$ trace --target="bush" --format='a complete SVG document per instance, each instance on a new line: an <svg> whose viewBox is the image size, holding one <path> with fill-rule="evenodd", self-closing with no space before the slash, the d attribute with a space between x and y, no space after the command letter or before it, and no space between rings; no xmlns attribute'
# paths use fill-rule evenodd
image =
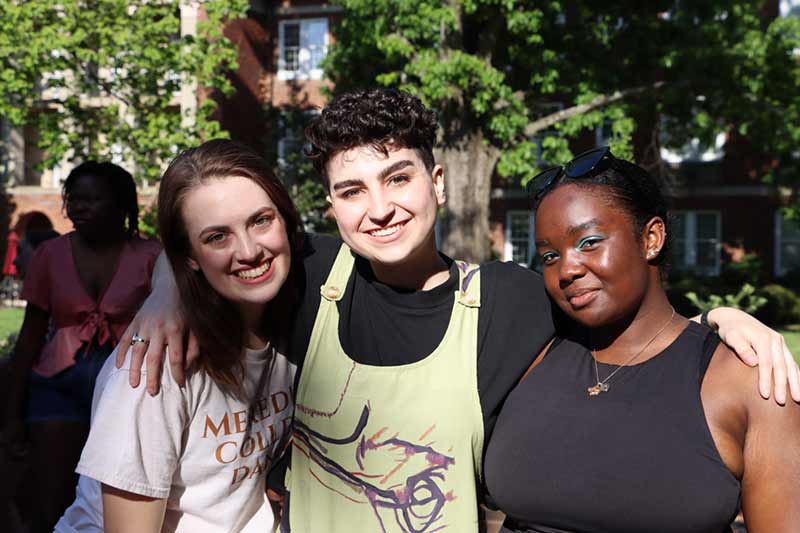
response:
<svg viewBox="0 0 800 533"><path fill-rule="evenodd" d="M755 254L746 254L738 261L732 261L727 263L723 266L722 277L726 283L736 286L740 286L744 284L750 284L759 287L763 285L765 278L765 269L762 260Z"/></svg>
<svg viewBox="0 0 800 533"><path fill-rule="evenodd" d="M768 325L775 326L796 323L800 322L800 297L792 290L777 284L771 284L764 287L758 292L766 298L766 304L756 313L756 317Z"/></svg>
<svg viewBox="0 0 800 533"><path fill-rule="evenodd" d="M697 315L697 310L686 296L687 293L693 292L704 298L708 296L711 292L707 286L700 279L689 276L670 280L665 286L668 298L678 314L689 317Z"/></svg>
<svg viewBox="0 0 800 533"><path fill-rule="evenodd" d="M706 297L702 297L692 291L686 293L685 296L700 312L706 312L718 307L724 306L739 309L751 314L755 313L761 307L766 304L766 298L757 294L755 287L746 282L736 293L720 295L714 294L710 294Z"/></svg>

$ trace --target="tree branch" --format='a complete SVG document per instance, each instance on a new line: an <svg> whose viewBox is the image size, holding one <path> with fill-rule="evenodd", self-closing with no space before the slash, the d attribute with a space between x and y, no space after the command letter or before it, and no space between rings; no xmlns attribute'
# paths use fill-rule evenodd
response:
<svg viewBox="0 0 800 533"><path fill-rule="evenodd" d="M640 93L663 87L667 82L660 81L649 85L636 87L614 92L610 94L600 95L586 103L567 108L540 118L530 123L525 129L525 135L529 137L535 136L539 132L570 118L590 111L595 109Z"/></svg>

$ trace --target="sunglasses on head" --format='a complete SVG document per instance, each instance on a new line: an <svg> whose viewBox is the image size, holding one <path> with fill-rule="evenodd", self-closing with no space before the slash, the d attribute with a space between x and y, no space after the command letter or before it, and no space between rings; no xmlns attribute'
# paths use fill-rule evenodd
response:
<svg viewBox="0 0 800 533"><path fill-rule="evenodd" d="M531 179L527 187L529 192L533 197L537 202L551 186L563 175L573 179L577 179L587 176L597 169L601 162L607 159L614 159L608 146L597 148L584 152L565 164L548 168L538 174Z"/></svg>

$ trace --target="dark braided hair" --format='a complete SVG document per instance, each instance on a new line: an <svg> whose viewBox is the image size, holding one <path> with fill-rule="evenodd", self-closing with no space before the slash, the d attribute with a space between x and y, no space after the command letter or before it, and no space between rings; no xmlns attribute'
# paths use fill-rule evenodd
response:
<svg viewBox="0 0 800 533"><path fill-rule="evenodd" d="M139 236L138 221L139 208L135 181L130 173L118 165L108 162L100 162L89 160L77 166L70 172L63 185L62 192L62 200L65 208L70 194L74 185L78 178L89 175L94 176L107 182L112 190L114 202L125 215L126 226L125 230L126 238L131 239Z"/></svg>
<svg viewBox="0 0 800 533"><path fill-rule="evenodd" d="M657 257L649 262L664 267L670 256L672 241L672 225L668 213L669 205L658 180L643 168L633 163L612 156L598 166L597 170L587 175L571 178L563 174L535 200L534 211L538 208L543 199L557 188L568 184L587 189L603 189L607 200L615 207L622 209L632 223L636 239L640 238L646 224L654 217L659 217L664 221L666 237L664 244Z"/></svg>
<svg viewBox="0 0 800 533"><path fill-rule="evenodd" d="M387 156L390 148L406 148L415 150L428 171L432 171L435 163L433 153L438 125L436 113L425 107L419 98L401 90L385 88L375 88L351 91L334 98L308 126L305 133L310 146L305 153L321 177L326 188L330 185L325 168L329 160L339 153L361 146L369 146Z"/></svg>

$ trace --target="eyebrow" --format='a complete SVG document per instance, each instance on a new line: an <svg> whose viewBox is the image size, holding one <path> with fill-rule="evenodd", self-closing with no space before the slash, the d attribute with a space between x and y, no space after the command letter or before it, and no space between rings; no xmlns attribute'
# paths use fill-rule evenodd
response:
<svg viewBox="0 0 800 533"><path fill-rule="evenodd" d="M596 226L600 224L600 221L597 219L593 219L574 226L569 227L567 230L567 235L573 235L581 232ZM535 246L539 247L546 246L550 244L548 240L538 240L534 242Z"/></svg>
<svg viewBox="0 0 800 533"><path fill-rule="evenodd" d="M376 178L379 182L388 176L401 169L414 165L413 161L409 160L400 160L383 169L377 174ZM361 179L349 179L338 182L333 185L333 190L336 191L350 187L363 186L365 181Z"/></svg>
<svg viewBox="0 0 800 533"><path fill-rule="evenodd" d="M333 190L336 191L346 188L357 186L364 186L364 181L360 179L347 179L349 180L344 180L340 182L335 183L333 186Z"/></svg>
<svg viewBox="0 0 800 533"><path fill-rule="evenodd" d="M263 206L257 210L251 215L247 219L247 225L252 224L257 218L266 214L275 214L276 210L274 208L267 206ZM205 234L210 232L225 231L230 227L223 225L218 225L216 226L212 226L204 227L198 234L199 237L201 237Z"/></svg>
<svg viewBox="0 0 800 533"><path fill-rule="evenodd" d="M412 166L415 164L410 160L400 160L385 168L377 175L377 180L382 180L393 173L408 166Z"/></svg>
<svg viewBox="0 0 800 533"><path fill-rule="evenodd" d="M579 233L588 229L596 226L600 224L600 221L597 219L592 219L585 222L568 228L567 233L569 235L573 235Z"/></svg>
<svg viewBox="0 0 800 533"><path fill-rule="evenodd" d="M595 218L587 221L583 223L576 226L570 226L567 230L567 235L574 235L581 232L600 224L600 221Z"/></svg>

